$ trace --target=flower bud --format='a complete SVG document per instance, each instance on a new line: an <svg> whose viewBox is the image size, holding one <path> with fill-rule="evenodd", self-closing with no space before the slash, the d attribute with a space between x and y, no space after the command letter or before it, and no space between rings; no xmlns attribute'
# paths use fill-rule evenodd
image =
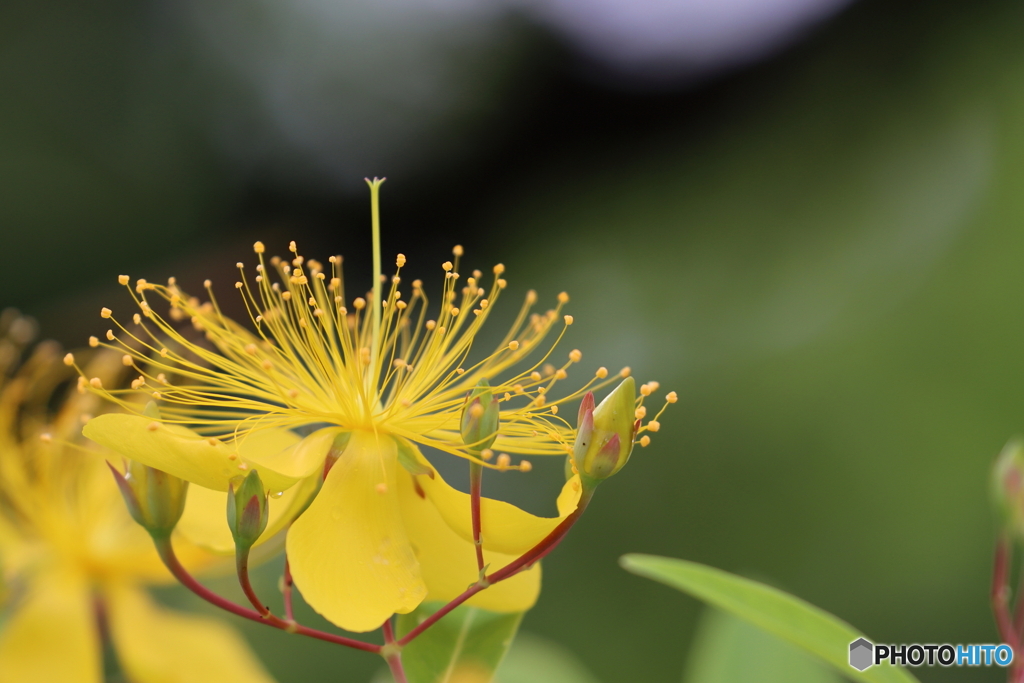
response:
<svg viewBox="0 0 1024 683"><path fill-rule="evenodd" d="M170 535L183 513L187 494L188 482L164 472L134 461L128 461L127 471L124 475L108 463L131 515L136 522L142 526L155 538L165 538Z"/></svg>
<svg viewBox="0 0 1024 683"><path fill-rule="evenodd" d="M464 442L471 451L478 453L490 447L496 438L499 424L499 402L492 392L486 379L482 379L467 398L463 411L461 422L461 434Z"/></svg>
<svg viewBox="0 0 1024 683"><path fill-rule="evenodd" d="M1007 443L997 458L993 468L992 485L992 498L1000 524L1019 539L1024 541L1024 440L1014 439Z"/></svg>
<svg viewBox="0 0 1024 683"><path fill-rule="evenodd" d="M585 484L592 485L615 474L627 463L633 447L635 399L635 380L627 376L595 409L593 395L590 391L584 398L579 411L577 433L573 453L573 460Z"/></svg>
<svg viewBox="0 0 1024 683"><path fill-rule="evenodd" d="M243 478L237 478L230 484L227 500L227 520L237 548L248 549L253 545L266 528L269 516L268 497L257 470L253 469Z"/></svg>

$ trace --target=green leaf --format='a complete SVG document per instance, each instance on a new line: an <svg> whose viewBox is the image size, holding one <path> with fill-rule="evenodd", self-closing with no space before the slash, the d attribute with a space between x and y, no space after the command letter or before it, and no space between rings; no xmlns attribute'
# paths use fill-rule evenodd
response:
<svg viewBox="0 0 1024 683"><path fill-rule="evenodd" d="M500 614L464 605L454 610L420 635L403 650L402 661L409 683L449 683L457 673L463 676L473 673L486 676L492 676L508 650L517 632L524 613ZM443 603L426 603L410 614L398 616L397 629L399 638L441 607Z"/></svg>
<svg viewBox="0 0 1024 683"><path fill-rule="evenodd" d="M496 683L598 683L583 663L571 652L559 644L532 634L525 633L518 636L507 656L498 669Z"/></svg>
<svg viewBox="0 0 1024 683"><path fill-rule="evenodd" d="M868 683L906 683L918 680L904 669L886 665L872 666L861 673L848 665L849 644L863 635L852 627L834 616L800 599L763 584L703 565L682 560L647 555L631 554L621 558L621 565L632 573L661 582L711 604L796 645L834 667L843 675L853 680Z"/></svg>
<svg viewBox="0 0 1024 683"><path fill-rule="evenodd" d="M762 683L841 683L841 678L828 667L802 650L737 617L716 609L707 609L701 622L687 661L684 683L748 683L753 680Z"/></svg>

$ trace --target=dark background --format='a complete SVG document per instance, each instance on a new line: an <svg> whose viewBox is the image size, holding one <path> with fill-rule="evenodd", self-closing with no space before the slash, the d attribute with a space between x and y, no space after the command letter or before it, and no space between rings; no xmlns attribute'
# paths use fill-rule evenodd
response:
<svg viewBox="0 0 1024 683"><path fill-rule="evenodd" d="M384 254L406 253L409 275L430 282L456 242L466 246L468 266L507 265L511 300L533 287L550 300L566 288L576 320L564 347L584 350L584 367L631 365L640 380L656 379L680 395L657 435L602 492L578 528L545 564L545 591L523 628L568 647L604 681L678 681L701 607L689 599L620 571L616 558L629 551L678 556L766 579L841 616L880 642L990 643L997 638L987 606L993 524L987 499L989 464L1006 439L1023 430L1024 299L1024 6L1003 2L862 1L840 8L758 55L702 61L665 53L631 64L573 40L571 31L523 9L482 9L468 3L383 3L375 10L319 5L139 2L6 2L0 9L0 299L38 317L43 333L74 347L101 328L98 308L127 304L115 283L119 272L155 280L174 274L188 290L210 276L225 294L256 238L280 253L293 238L308 257L343 252L351 287L369 282L369 211L363 176L388 176L383 195ZM378 662L325 645L247 629L279 681L369 680ZM502 486L531 510L546 512L560 483L560 461ZM1000 680L1000 671L937 669L918 671L921 681ZM277 583L273 564L259 574L266 592Z"/></svg>

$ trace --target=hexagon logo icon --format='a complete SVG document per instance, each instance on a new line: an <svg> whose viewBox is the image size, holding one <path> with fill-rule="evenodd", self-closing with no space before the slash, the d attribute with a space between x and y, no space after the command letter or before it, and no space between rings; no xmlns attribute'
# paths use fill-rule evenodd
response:
<svg viewBox="0 0 1024 683"><path fill-rule="evenodd" d="M849 663L851 667L859 671L863 671L873 665L873 644L864 638L860 638L850 643L849 650Z"/></svg>

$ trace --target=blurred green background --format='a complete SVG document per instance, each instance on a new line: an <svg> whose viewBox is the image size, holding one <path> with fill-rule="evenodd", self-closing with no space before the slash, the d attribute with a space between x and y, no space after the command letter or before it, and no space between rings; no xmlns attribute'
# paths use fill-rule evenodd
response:
<svg viewBox="0 0 1024 683"><path fill-rule="evenodd" d="M369 215L362 176L389 176L384 192L385 253L405 252L411 275L429 280L454 243L465 244L469 265L507 264L512 300L532 286L549 299L566 288L576 320L564 347L584 350L584 367L631 365L638 378L680 393L659 434L602 493L573 534L545 564L545 590L523 629L572 652L602 681L680 681L702 608L692 600L619 570L616 558L629 551L676 556L763 578L837 614L880 642L986 643L996 639L987 601L993 529L987 498L988 468L1002 444L1024 428L1020 391L1024 376L1024 7L1014 2L855 1L758 55L709 65L685 59L624 63L565 37L573 34L519 6L392 2L364 8L326 3L13 2L0 6L0 301L38 316L43 333L75 347L100 328L97 311L121 303L114 276L122 272L155 280L172 274L193 291L205 276L227 285L256 238L282 251L291 238L311 257L343 252L352 283L368 282ZM369 681L379 667L374 658L241 625L279 681ZM552 509L562 464L551 462L500 487L535 512ZM1000 670L918 669L921 681L997 681ZM260 570L263 591L274 591L279 565ZM171 589L165 599L195 606L190 597Z"/></svg>

